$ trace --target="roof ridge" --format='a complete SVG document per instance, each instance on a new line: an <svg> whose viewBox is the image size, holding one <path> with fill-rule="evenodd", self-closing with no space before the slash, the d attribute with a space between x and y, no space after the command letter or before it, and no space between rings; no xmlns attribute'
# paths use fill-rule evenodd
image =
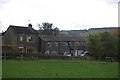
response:
<svg viewBox="0 0 120 80"><path fill-rule="evenodd" d="M37 34L33 28L32 27L33 31L28 28L30 27L19 26L11 25L8 27L11 27L15 32L19 34L23 33L28 34Z"/></svg>
<svg viewBox="0 0 120 80"><path fill-rule="evenodd" d="M22 28L27 28L29 27L22 26L10 25L10 27L16 27L19 28L17 27Z"/></svg>

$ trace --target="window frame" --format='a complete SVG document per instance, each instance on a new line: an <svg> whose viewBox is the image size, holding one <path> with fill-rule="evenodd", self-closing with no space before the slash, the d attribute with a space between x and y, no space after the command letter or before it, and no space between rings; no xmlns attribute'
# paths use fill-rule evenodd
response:
<svg viewBox="0 0 120 80"><path fill-rule="evenodd" d="M35 37L33 36L26 36L26 42L35 42Z"/></svg>
<svg viewBox="0 0 120 80"><path fill-rule="evenodd" d="M50 41L48 41L47 44L48 47L52 47L52 42Z"/></svg>

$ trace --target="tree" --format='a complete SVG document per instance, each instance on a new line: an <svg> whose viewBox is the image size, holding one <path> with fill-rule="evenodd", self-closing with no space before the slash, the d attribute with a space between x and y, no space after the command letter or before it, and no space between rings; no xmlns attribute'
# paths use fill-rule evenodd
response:
<svg viewBox="0 0 120 80"><path fill-rule="evenodd" d="M111 33L114 40L113 41L114 47L113 45L114 51L114 56L118 61L119 58L117 57L120 57L120 55L118 53L120 50L120 49L118 49L120 45L119 41L120 42L119 36L120 38L120 30L119 29L117 30L112 30Z"/></svg>
<svg viewBox="0 0 120 80"><path fill-rule="evenodd" d="M111 56L111 58L114 53L113 48L114 50L114 44L113 43L114 39L110 33L111 32L102 32L104 33L100 33L100 39L101 43L99 44L101 44L101 48L99 49L101 49L102 57L109 56Z"/></svg>
<svg viewBox="0 0 120 80"><path fill-rule="evenodd" d="M60 34L59 28L55 27L53 30L53 35L55 36L59 34Z"/></svg>
<svg viewBox="0 0 120 80"><path fill-rule="evenodd" d="M107 32L108 31L104 32L98 33L92 34L91 34L86 38L88 38L87 41L87 47L90 52L91 52L92 56L100 59L105 59L105 57L110 56L108 57L112 57L117 60L118 58L117 59L118 53L118 46L119 44L120 45L119 43L118 45L118 35L117 36L118 32L119 31L111 31Z"/></svg>
<svg viewBox="0 0 120 80"><path fill-rule="evenodd" d="M93 35L89 34L87 42L87 47L89 51L90 51L93 57L97 60L98 60L100 53L100 49L99 51L100 47L99 43L100 43L99 39L99 35L97 34Z"/></svg>
<svg viewBox="0 0 120 80"><path fill-rule="evenodd" d="M54 35L55 36L59 34L59 28L55 27L56 28L53 28L53 24L51 23L42 23L42 27L39 23L38 26L39 30L41 30L41 34L44 35Z"/></svg>

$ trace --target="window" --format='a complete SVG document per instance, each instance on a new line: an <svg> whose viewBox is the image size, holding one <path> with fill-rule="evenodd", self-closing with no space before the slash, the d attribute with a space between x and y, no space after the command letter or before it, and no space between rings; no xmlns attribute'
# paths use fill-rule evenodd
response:
<svg viewBox="0 0 120 80"><path fill-rule="evenodd" d="M75 44L75 46L80 46L80 42L78 41L76 41Z"/></svg>
<svg viewBox="0 0 120 80"><path fill-rule="evenodd" d="M34 51L34 49L32 48L27 48L26 51L28 53L33 53Z"/></svg>
<svg viewBox="0 0 120 80"><path fill-rule="evenodd" d="M68 46L68 42L64 42L64 46Z"/></svg>
<svg viewBox="0 0 120 80"><path fill-rule="evenodd" d="M49 54L49 50L48 50L44 52L46 53L44 54Z"/></svg>
<svg viewBox="0 0 120 80"><path fill-rule="evenodd" d="M22 54L24 51L24 47L18 47L19 50Z"/></svg>
<svg viewBox="0 0 120 80"><path fill-rule="evenodd" d="M58 47L58 42L55 42L55 46Z"/></svg>
<svg viewBox="0 0 120 80"><path fill-rule="evenodd" d="M20 41L23 41L23 37L21 35L19 38Z"/></svg>
<svg viewBox="0 0 120 80"><path fill-rule="evenodd" d="M28 38L27 36L27 42L32 42L33 41L33 37L29 36Z"/></svg>
<svg viewBox="0 0 120 80"><path fill-rule="evenodd" d="M72 42L68 42L68 45L71 46L72 46Z"/></svg>
<svg viewBox="0 0 120 80"><path fill-rule="evenodd" d="M47 43L48 47L52 47L52 43L50 42Z"/></svg>
<svg viewBox="0 0 120 80"><path fill-rule="evenodd" d="M84 42L79 43L82 45L84 45Z"/></svg>

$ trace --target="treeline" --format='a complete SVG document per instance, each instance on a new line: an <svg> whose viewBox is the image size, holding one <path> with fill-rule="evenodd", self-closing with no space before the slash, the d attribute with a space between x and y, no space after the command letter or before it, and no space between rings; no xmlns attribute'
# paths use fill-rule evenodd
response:
<svg viewBox="0 0 120 80"><path fill-rule="evenodd" d="M120 36L120 32L119 34L120 30L113 30L111 31L100 32L93 34L89 34L87 38L88 38L87 41L87 48L91 53L91 55L94 59L99 60L104 60L106 56L107 57L112 57L113 59L118 61L119 58L118 58L120 55L117 53L120 51L119 48L120 42L119 44L120 40L119 38Z"/></svg>

